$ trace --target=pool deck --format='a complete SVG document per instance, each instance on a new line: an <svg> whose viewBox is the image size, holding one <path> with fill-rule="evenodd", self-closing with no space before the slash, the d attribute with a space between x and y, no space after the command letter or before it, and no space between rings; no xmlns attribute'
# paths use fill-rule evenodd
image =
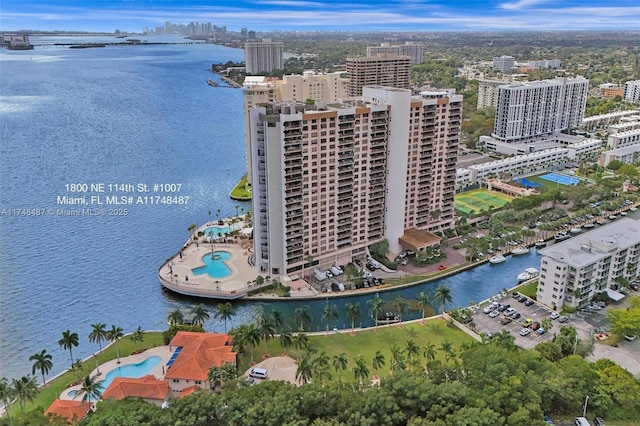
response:
<svg viewBox="0 0 640 426"><path fill-rule="evenodd" d="M148 349L141 353L125 357L120 357L120 363L115 359L106 362L106 363L99 365L99 369L94 368L89 374L91 377L95 377L97 381L104 379L108 373L116 368L129 364L137 364L152 356L159 356L163 359L159 364L152 369L148 374L154 375L158 379L164 380L165 374L164 367L173 353L168 345L164 346L160 346ZM66 400L74 400L74 397L69 396L68 393L73 390L78 391L82 385L78 384L67 388L60 394L59 399ZM94 359L88 359L87 364L95 363ZM77 395L76 400L81 400L82 395ZM98 369L100 374L99 376Z"/></svg>
<svg viewBox="0 0 640 426"><path fill-rule="evenodd" d="M247 292L256 288L254 282L259 274L250 262L254 256L249 241L236 237L227 237L225 243L223 239L216 239L220 242L208 242L207 237L203 236L196 241L191 239L184 245L182 249L161 266L158 273L162 285L171 290L178 293L191 296L233 300L246 296ZM225 251L231 254L231 258L225 261L231 272L226 278L214 278L207 274L195 275L191 270L205 265L202 257L215 251ZM196 230L194 234L213 226L223 226L213 222L207 222ZM229 226L226 222L224 226Z"/></svg>

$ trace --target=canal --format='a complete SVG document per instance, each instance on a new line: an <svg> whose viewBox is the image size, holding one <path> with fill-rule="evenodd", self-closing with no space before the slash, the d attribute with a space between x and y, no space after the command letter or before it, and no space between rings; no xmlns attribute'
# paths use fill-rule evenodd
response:
<svg viewBox="0 0 640 426"><path fill-rule="evenodd" d="M449 277L444 278L406 288L377 292L378 296L385 301L385 310L394 311L393 301L399 296L408 301L415 301L419 292L423 291L433 298L436 288L443 283L450 289L452 302L445 306L445 310L466 306L473 302L479 302L517 284L517 275L530 266L539 269L541 257L533 248L529 254L518 256L510 256L505 263L494 265L487 263ZM281 311L288 326L295 331L300 327L294 324L295 309L307 306L312 320L309 331L323 331L327 325L322 320L322 313L327 303L336 305L339 319L329 324L330 329L343 329L352 327L345 311L348 303L359 303L361 312L361 319L355 323L356 327L371 327L375 325L373 319L368 315L369 307L368 301L376 298L376 292L367 294L308 300L292 300L280 299L266 302L262 301L242 300L234 303L236 316L227 321L227 330L240 324L249 322L257 317L260 311L269 312L276 310ZM219 320L215 319L213 314L218 301L204 301L196 299L175 298L167 292L167 297L180 307L188 309L195 304L202 302L212 315L205 325L206 331L224 332L224 324ZM419 319L421 315L418 310L410 310L403 316L403 320ZM439 314L439 306L433 306L434 310Z"/></svg>

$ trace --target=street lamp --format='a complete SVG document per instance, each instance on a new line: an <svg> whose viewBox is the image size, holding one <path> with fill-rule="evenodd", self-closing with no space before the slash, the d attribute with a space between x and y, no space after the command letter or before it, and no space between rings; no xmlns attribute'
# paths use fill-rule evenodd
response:
<svg viewBox="0 0 640 426"><path fill-rule="evenodd" d="M589 397L590 396L586 395L585 401L583 409L583 417L586 417L587 404L588 404Z"/></svg>

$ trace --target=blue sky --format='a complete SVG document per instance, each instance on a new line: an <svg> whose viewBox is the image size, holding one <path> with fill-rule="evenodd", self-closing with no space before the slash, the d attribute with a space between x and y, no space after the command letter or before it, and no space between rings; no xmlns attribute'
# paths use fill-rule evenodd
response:
<svg viewBox="0 0 640 426"><path fill-rule="evenodd" d="M139 32L145 27L155 28L169 21L174 23L207 22L237 31L242 27L260 31L283 30L325 30L329 31L346 30L404 31L527 30L640 30L640 0L385 0L318 1L308 0L67 0L3 0L0 4L0 30L9 31L24 29L105 31L111 32L116 29Z"/></svg>

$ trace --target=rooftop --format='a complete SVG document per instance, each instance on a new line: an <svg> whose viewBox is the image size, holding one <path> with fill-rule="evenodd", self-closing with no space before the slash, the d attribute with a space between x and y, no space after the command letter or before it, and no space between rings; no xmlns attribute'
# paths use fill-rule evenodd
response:
<svg viewBox="0 0 640 426"><path fill-rule="evenodd" d="M540 254L579 268L588 265L613 254L618 251L640 243L640 221L629 218L622 218L601 227L540 250Z"/></svg>
<svg viewBox="0 0 640 426"><path fill-rule="evenodd" d="M168 380L172 379L207 380L208 375L210 368L222 366L224 363L236 361L236 353L232 351L232 337L226 334L206 333L200 333L179 331L171 341L170 346L175 347L182 347L182 350L164 376Z"/></svg>
<svg viewBox="0 0 640 426"><path fill-rule="evenodd" d="M169 386L167 381L157 379L152 375L149 375L139 378L116 377L102 395L102 399L112 399L119 400L129 397L150 399L165 400L170 392Z"/></svg>
<svg viewBox="0 0 640 426"><path fill-rule="evenodd" d="M61 417L73 424L78 423L88 412L92 408L92 403L73 400L66 400L56 399L45 412L45 416L52 415L56 415Z"/></svg>

